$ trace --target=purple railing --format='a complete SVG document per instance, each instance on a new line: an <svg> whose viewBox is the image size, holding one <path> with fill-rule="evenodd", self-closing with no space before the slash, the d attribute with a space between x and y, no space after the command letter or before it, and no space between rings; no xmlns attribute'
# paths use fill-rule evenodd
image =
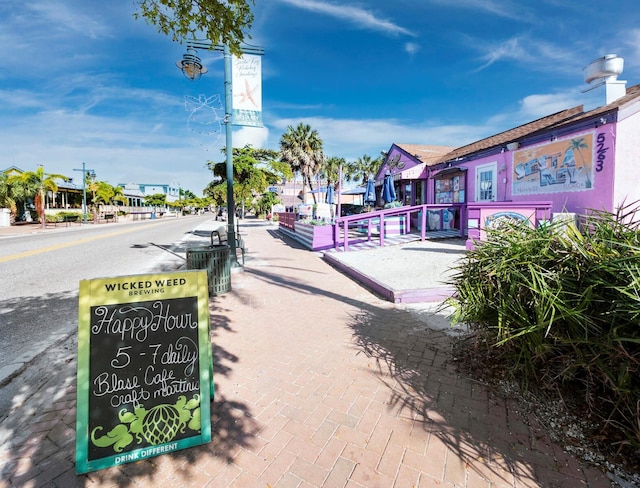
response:
<svg viewBox="0 0 640 488"><path fill-rule="evenodd" d="M530 202L491 202L463 204L429 204L391 208L336 218L333 227L333 247L348 250L350 245L371 241L377 238L379 246L384 246L385 238L394 234L406 234L417 228L420 232L420 239L424 241L428 233L434 236L439 232L442 237L458 235L462 238L468 235L467 248L473 248L473 243L483 239L484 222L489 217L512 216L519 213L534 226L550 218L551 203L542 201ZM280 226L295 232L296 213L278 213ZM444 222L445 210L449 216L453 215L453 221Z"/></svg>
<svg viewBox="0 0 640 488"><path fill-rule="evenodd" d="M420 230L421 240L425 240L427 234L428 220L429 212L439 212L454 209L456 225L449 230L458 230L461 237L465 236L466 213L465 206L461 204L425 204L421 205L397 207L337 218L334 225L334 240L336 249L342 246L346 252L350 244L371 241L373 231L378 231L379 246L384 246L385 236L391 233L389 228L395 224L397 233L407 234L411 232L412 227L416 227ZM356 237L350 238L350 230L354 230L363 234L363 238Z"/></svg>

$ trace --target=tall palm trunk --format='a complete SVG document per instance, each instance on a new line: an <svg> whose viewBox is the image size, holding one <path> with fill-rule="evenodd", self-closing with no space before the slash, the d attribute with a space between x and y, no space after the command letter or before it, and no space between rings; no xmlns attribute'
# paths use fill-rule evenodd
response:
<svg viewBox="0 0 640 488"><path fill-rule="evenodd" d="M45 211L44 198L42 192L38 192L34 198L34 203L38 214L40 218L42 229L46 228L46 222Z"/></svg>
<svg viewBox="0 0 640 488"><path fill-rule="evenodd" d="M312 180L311 176L307 175L306 174L306 179L307 179L310 190L310 192L312 196L314 204L318 203L317 202L316 195L313 191L314 190L313 187Z"/></svg>

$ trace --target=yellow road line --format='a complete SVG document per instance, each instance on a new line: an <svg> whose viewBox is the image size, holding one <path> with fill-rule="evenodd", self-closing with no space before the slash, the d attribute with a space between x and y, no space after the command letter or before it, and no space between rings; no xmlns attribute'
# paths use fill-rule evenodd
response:
<svg viewBox="0 0 640 488"><path fill-rule="evenodd" d="M0 257L0 263L11 261L36 255L43 253L78 245L102 239L116 236L128 233L135 232L138 228L138 227L130 229L117 231L102 235L83 238L75 241L53 245L42 248L22 252ZM156 224L147 224L147 228L150 225L159 225L162 223L160 222Z"/></svg>

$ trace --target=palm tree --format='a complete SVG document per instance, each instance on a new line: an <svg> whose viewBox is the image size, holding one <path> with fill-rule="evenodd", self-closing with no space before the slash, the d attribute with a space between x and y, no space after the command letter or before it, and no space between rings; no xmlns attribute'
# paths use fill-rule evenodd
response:
<svg viewBox="0 0 640 488"><path fill-rule="evenodd" d="M326 159L321 169L322 173L326 176L327 184L333 184L335 189L337 189L335 185L336 185L339 179L340 167L344 167L346 163L344 158L343 158L333 156Z"/></svg>
<svg viewBox="0 0 640 488"><path fill-rule="evenodd" d="M14 189L9 183L9 177L6 173L2 172L0 175L0 208L9 208L11 216L15 216L17 210L16 197L15 199Z"/></svg>
<svg viewBox="0 0 640 488"><path fill-rule="evenodd" d="M324 162L323 144L316 130L312 130L310 126L306 124L301 123L295 128L288 126L286 133L282 135L280 142L281 161L288 163L294 172L299 171L303 177L303 195L307 182L311 191L313 188L312 182L314 174L316 175ZM316 201L316 197L313 193L314 204Z"/></svg>
<svg viewBox="0 0 640 488"><path fill-rule="evenodd" d="M340 157L333 156L327 158L322 166L321 170L325 175L329 181L333 182L337 182L339 178L340 167L345 167L346 163L345 159Z"/></svg>
<svg viewBox="0 0 640 488"><path fill-rule="evenodd" d="M24 185L27 195L34 197L34 203L41 222L42 227L46 228L45 205L45 196L48 191L57 192L58 188L56 180L60 179L68 182L70 178L60 174L45 173L42 165L40 165L35 172L29 171L16 175L10 176L8 180L9 184L18 183Z"/></svg>
<svg viewBox="0 0 640 488"><path fill-rule="evenodd" d="M369 178L373 177L378 170L381 164L381 156L375 159L365 154L354 162L347 165L345 177L348 181L356 181L363 185L366 184Z"/></svg>
<svg viewBox="0 0 640 488"><path fill-rule="evenodd" d="M126 196L124 194L124 188L120 186L114 186L113 189L113 195L109 203L114 204L112 205L117 205L118 203L127 204L128 200Z"/></svg>
<svg viewBox="0 0 640 488"><path fill-rule="evenodd" d="M577 151L582 161L583 168L585 169L586 179L586 188L591 188L591 179L590 181L591 169L590 164L587 164L582 153L581 149L588 149L588 145L584 142L586 138L581 137L576 139L571 139L570 143L570 147L568 149L572 150Z"/></svg>

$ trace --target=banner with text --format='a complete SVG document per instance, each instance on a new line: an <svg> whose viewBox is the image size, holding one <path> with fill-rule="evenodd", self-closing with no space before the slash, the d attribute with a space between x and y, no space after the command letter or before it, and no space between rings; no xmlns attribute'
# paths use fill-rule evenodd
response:
<svg viewBox="0 0 640 488"><path fill-rule="evenodd" d="M211 345L210 341L207 275L205 270L94 279L80 282L79 303L76 440L76 472L84 473L203 444L211 440L210 403L213 394Z"/></svg>
<svg viewBox="0 0 640 488"><path fill-rule="evenodd" d="M262 127L262 95L261 72L261 56L245 54L241 57L232 56L232 84L233 88L232 117L232 124L241 126Z"/></svg>

